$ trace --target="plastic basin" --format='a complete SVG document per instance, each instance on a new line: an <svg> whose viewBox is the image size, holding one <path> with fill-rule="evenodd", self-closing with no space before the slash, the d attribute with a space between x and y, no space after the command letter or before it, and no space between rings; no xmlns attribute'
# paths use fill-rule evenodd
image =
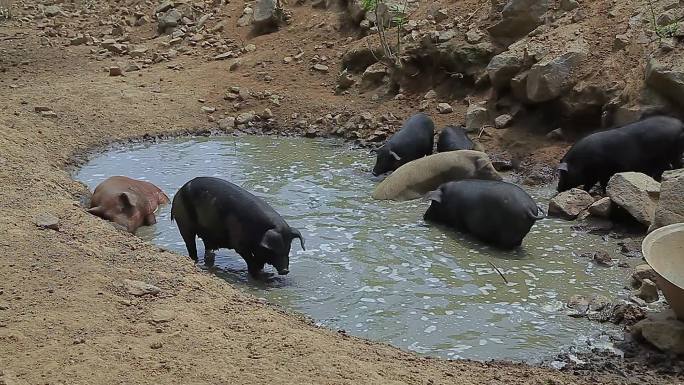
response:
<svg viewBox="0 0 684 385"><path fill-rule="evenodd" d="M642 250L645 260L654 270L658 276L658 280L657 285L663 293L666 299L679 319L684 321L684 223L677 223L660 228L655 230L646 236L642 243Z"/></svg>

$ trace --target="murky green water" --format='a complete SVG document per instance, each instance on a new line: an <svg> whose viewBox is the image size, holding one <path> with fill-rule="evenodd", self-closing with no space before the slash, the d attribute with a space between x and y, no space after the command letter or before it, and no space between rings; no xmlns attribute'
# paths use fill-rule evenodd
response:
<svg viewBox="0 0 684 385"><path fill-rule="evenodd" d="M140 144L110 151L96 157L78 172L76 177L92 189L109 175L124 175L150 181L163 189L171 198L182 184L197 176L217 176L241 185L267 201L293 226L299 228L306 239L307 251L302 251L297 242L293 243L289 275L268 283L257 283L248 278L244 261L231 250L220 250L216 256L217 274L251 293L308 315L324 325L345 330L354 335L385 341L409 350L451 358L537 360L549 357L569 346L586 344L585 339L611 327L568 317L561 307L571 295L600 293L612 298L622 286L627 270L599 267L587 259L574 255L585 251L614 248L599 237L573 232L568 222L552 219L538 221L519 251L504 252L489 248L460 235L425 225L421 218L429 203L420 201L402 202L373 201L370 197L374 184L369 172L374 160L365 150L350 149L346 144L320 140L246 136L237 138L202 138L170 140L155 144ZM169 220L170 204L159 211L157 225L139 230L138 236L186 255L187 251L175 225ZM544 206L553 192L551 187L530 192ZM489 262L504 272L510 283L506 285Z"/></svg>

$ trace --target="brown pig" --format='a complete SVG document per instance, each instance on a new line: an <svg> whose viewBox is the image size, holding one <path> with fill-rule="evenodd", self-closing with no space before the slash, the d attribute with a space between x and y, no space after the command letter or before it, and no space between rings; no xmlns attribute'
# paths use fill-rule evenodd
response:
<svg viewBox="0 0 684 385"><path fill-rule="evenodd" d="M125 227L129 232L133 233L141 226L156 224L155 212L159 205L169 203L169 198L161 189L149 182L132 179L124 176L112 176L97 186L93 194L88 212L100 217L114 222Z"/></svg>

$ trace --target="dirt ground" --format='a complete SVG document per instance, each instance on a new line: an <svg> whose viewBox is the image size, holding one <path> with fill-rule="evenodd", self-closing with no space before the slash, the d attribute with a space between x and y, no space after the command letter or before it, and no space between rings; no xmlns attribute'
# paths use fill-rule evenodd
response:
<svg viewBox="0 0 684 385"><path fill-rule="evenodd" d="M377 115L390 111L402 119L415 110L417 100L374 102L371 94L352 97L332 93L334 75L311 72L309 63L283 65L283 56L296 54L300 48L309 53L325 41L344 42L346 38L297 13L297 7L287 34L275 34L252 39L258 50L245 56L239 69L231 72L226 61L208 61L204 55L183 55L173 60L176 70L162 63L119 77L110 77L106 69L123 61L117 57L98 61L87 46L48 44L37 35L36 21L0 25L0 158L0 342L0 384L391 384L558 384L629 383L599 373L579 376L520 364L453 361L425 358L379 343L371 342L317 327L301 316L290 314L243 293L221 280L195 267L187 257L161 250L89 214L81 207L86 187L72 179L67 168L83 153L106 143L150 135L172 135L205 131L215 127L202 105L218 108L213 117L234 109L222 96L231 85L278 94L284 100L279 107L260 100L250 100L243 109L271 108L283 131L288 131L292 113L318 116L343 111L358 113L370 110ZM161 289L157 295L133 296L124 286L125 279L147 282ZM59 217L59 231L37 228L34 219L43 212ZM455 105L455 114L438 118L437 124L462 117L466 105ZM561 144L546 144L543 152L552 159L560 155ZM45 106L55 112L56 117L42 116L35 108ZM266 71L274 80L265 83L257 73ZM231 11L240 14L243 2L236 2ZM140 34L153 35L152 27ZM315 51L325 55L326 47ZM337 60L333 51L326 54Z"/></svg>

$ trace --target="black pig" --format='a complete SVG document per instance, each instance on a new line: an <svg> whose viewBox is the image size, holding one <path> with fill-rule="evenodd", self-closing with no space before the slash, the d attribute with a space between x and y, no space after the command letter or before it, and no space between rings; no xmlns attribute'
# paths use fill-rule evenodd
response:
<svg viewBox="0 0 684 385"><path fill-rule="evenodd" d="M434 143L434 124L430 117L422 113L418 113L410 117L403 125L401 129L386 141L386 143L377 150L377 158L372 173L376 176L395 170L404 164L431 154Z"/></svg>
<svg viewBox="0 0 684 385"><path fill-rule="evenodd" d="M438 137L437 148L437 152L443 152L459 150L471 150L475 149L475 144L467 135L465 129L461 126L456 127L452 126L448 126L443 129Z"/></svg>
<svg viewBox="0 0 684 385"><path fill-rule="evenodd" d="M561 192L582 185L587 192L598 182L604 192L611 176L616 173L630 171L641 172L659 180L665 170L682 167L682 154L684 150L684 124L678 119L662 116L648 118L617 128L591 134L577 141L566 153L558 167L559 179L557 190Z"/></svg>
<svg viewBox="0 0 684 385"><path fill-rule="evenodd" d="M212 251L221 248L233 249L247 262L249 274L254 277L258 276L265 263L274 266L280 275L288 274L291 243L294 238L299 238L302 249L305 249L303 237L297 229L291 228L279 214L264 201L238 186L222 179L210 177L198 177L188 182L180 188L173 200L171 212L171 219L176 221L191 258L197 262L196 236L202 239L205 246L205 263L210 266L214 263Z"/></svg>
<svg viewBox="0 0 684 385"><path fill-rule="evenodd" d="M471 234L483 242L505 249L511 249L520 245L534 223L545 216L534 200L520 187L509 182L471 179L445 183L436 190L428 194L427 198L432 201L430 206L424 215L424 220L439 223L456 229L461 232Z"/></svg>

